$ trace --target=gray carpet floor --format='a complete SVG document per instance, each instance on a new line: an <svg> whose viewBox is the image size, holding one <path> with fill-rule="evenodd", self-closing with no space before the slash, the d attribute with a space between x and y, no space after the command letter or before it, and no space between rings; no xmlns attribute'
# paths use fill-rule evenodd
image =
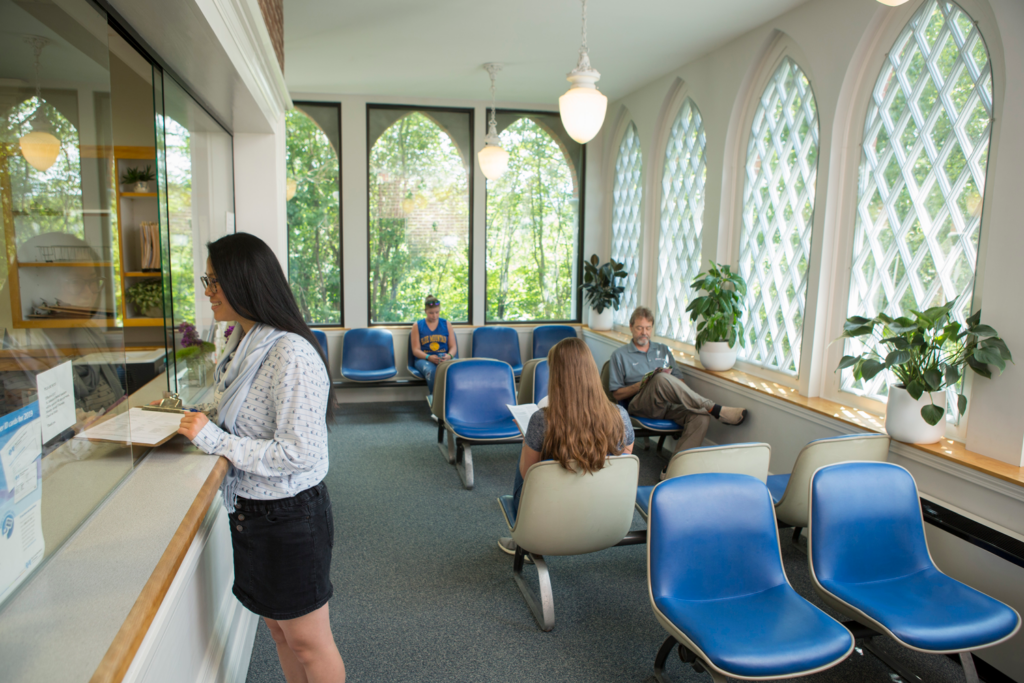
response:
<svg viewBox="0 0 1024 683"><path fill-rule="evenodd" d="M520 446L506 445L474 448L476 487L464 491L455 469L446 463L435 446L436 430L424 402L342 404L330 435L331 467L326 479L334 506L336 537L332 569L334 595L330 603L332 628L351 683L445 681L588 682L653 682L653 660L666 635L654 618L646 589L646 546L615 548L584 556L548 558L555 601L556 628L547 634L539 630L512 579L512 558L497 549L496 538L509 534L495 497L511 492ZM950 683L966 680L960 667L946 657L913 653L879 637L875 644L929 683ZM801 680L824 683L885 683L894 680L887 668L870 653L855 653L835 668ZM270 633L261 619L248 672L248 683L284 682ZM821 606L810 585L805 551L791 543L788 531L781 532L785 569L796 591ZM640 441L635 449L641 460L640 484L654 484L664 461ZM666 671L672 681L711 682L708 673L696 673L672 654ZM645 528L638 514L633 528Z"/></svg>

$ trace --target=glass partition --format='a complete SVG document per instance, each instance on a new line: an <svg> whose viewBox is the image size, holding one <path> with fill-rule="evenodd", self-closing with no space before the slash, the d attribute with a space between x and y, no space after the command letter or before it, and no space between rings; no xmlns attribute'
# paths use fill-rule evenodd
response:
<svg viewBox="0 0 1024 683"><path fill-rule="evenodd" d="M185 321L196 325L197 336L214 345L217 334L197 280L205 270L205 243L233 229L231 139L182 89L113 30L106 15L87 0L34 3L0 0L0 240L6 257L0 260L0 573L0 610L30 575L70 537L151 447L143 442L134 409L175 390L194 400L208 391L214 352L207 346L192 352L172 330Z"/></svg>

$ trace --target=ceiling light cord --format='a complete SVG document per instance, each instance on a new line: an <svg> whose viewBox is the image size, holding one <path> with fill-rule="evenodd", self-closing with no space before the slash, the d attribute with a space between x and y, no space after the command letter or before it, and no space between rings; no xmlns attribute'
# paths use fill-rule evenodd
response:
<svg viewBox="0 0 1024 683"><path fill-rule="evenodd" d="M36 98L38 102L37 108L42 106L40 71L41 56L43 49L51 42L47 39L39 36L27 36L24 41L28 43L34 48L34 67L36 86Z"/></svg>
<svg viewBox="0 0 1024 683"><path fill-rule="evenodd" d="M581 46L579 50L579 57L577 66L569 75L593 72L597 73L593 68L589 59L587 39L587 0L581 0L582 10Z"/></svg>
<svg viewBox="0 0 1024 683"><path fill-rule="evenodd" d="M496 88L495 83L496 77L494 68L493 67L488 69L490 77L491 85L492 104L490 120L489 121L490 127L496 129Z"/></svg>

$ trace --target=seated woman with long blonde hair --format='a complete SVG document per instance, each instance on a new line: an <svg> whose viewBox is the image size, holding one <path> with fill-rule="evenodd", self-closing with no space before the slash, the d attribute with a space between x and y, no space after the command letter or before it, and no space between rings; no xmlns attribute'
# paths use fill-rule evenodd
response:
<svg viewBox="0 0 1024 683"><path fill-rule="evenodd" d="M575 464L579 471L593 473L603 468L607 456L633 452L634 433L627 411L610 401L603 390L595 360L585 342L581 338L571 337L558 342L548 353L549 374L548 405L533 414L526 430L513 492L513 507L517 512L526 472L534 464L543 460L556 460L569 470ZM517 546L510 537L502 537L497 544L505 553L514 554Z"/></svg>

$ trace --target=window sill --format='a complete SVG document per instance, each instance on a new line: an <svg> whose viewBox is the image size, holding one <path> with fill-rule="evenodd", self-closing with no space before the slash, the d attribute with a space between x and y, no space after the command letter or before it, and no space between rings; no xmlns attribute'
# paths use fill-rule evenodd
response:
<svg viewBox="0 0 1024 683"><path fill-rule="evenodd" d="M831 418L866 431L884 433L884 416L848 406L823 398L810 398L800 395L796 389L735 369L724 372L705 370L695 355L673 348L673 355L678 364L689 369L707 374L827 417ZM963 443L944 438L939 443L926 445L907 444L903 445L947 460L1006 482L1024 488L1024 468L1019 467L967 450ZM584 325L583 330L592 335L605 338L621 344L630 342L630 336L617 331L595 331Z"/></svg>

